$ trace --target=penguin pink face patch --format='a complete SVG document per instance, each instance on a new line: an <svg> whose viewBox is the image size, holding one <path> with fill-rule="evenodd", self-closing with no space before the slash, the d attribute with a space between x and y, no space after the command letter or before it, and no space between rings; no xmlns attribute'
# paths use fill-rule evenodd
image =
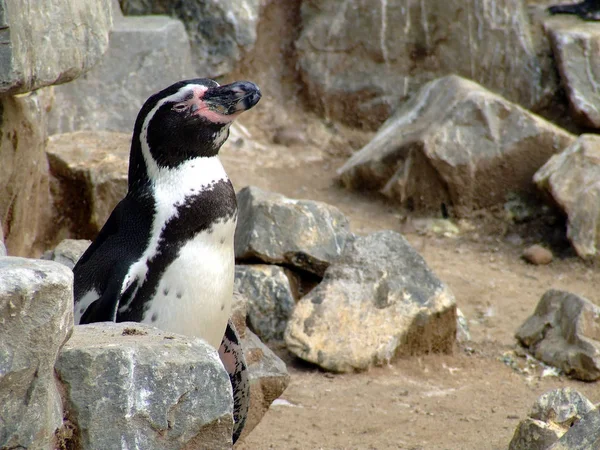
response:
<svg viewBox="0 0 600 450"><path fill-rule="evenodd" d="M232 114L227 114L228 110L228 106L218 102L217 100L209 101L204 101L204 96L208 89L206 86L196 85L192 87L193 96L188 100L178 103L173 106L173 109L177 111L182 111L188 108L192 115L198 115L205 118L209 121L214 123L225 124L229 123L236 119L242 111L237 111Z"/></svg>

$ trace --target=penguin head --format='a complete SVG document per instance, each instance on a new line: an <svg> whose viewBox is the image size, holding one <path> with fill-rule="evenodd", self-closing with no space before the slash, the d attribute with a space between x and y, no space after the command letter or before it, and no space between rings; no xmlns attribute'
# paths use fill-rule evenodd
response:
<svg viewBox="0 0 600 450"><path fill-rule="evenodd" d="M208 157L216 155L229 134L229 126L241 113L253 107L261 98L260 90L255 84L247 81L240 81L221 86L216 81L209 79L193 79L176 83L150 97L140 110L134 127L133 142L138 141L147 166L155 166L156 169L176 167L191 158L200 157ZM132 159L134 150L132 146Z"/></svg>

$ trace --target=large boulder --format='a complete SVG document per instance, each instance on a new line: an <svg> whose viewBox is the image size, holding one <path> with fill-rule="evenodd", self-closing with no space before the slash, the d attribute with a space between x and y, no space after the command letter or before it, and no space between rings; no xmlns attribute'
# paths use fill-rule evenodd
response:
<svg viewBox="0 0 600 450"><path fill-rule="evenodd" d="M551 18L545 21L545 27L551 40L561 79L567 93L572 112L581 125L587 127L600 128L600 93L598 89L598 77L600 77L600 31L596 23L583 21L574 16L566 16L562 15Z"/></svg>
<svg viewBox="0 0 600 450"><path fill-rule="evenodd" d="M542 167L535 173L534 180L540 189L546 191L565 212L568 216L567 235L579 256L586 259L594 258L599 256L600 232L600 136L585 134L579 137L573 144L560 153L554 156Z"/></svg>
<svg viewBox="0 0 600 450"><path fill-rule="evenodd" d="M560 369L568 375L581 380L592 381L600 379L600 325L597 319L600 315L600 307L584 298L568 292L556 290L549 290L543 295L534 312L521 326L516 334L517 339L538 359Z"/></svg>
<svg viewBox="0 0 600 450"><path fill-rule="evenodd" d="M54 445L55 432L61 428L63 423L63 409L54 374L54 366L60 349L73 330L73 296L72 292L73 274L68 268L53 262L3 256L0 260L0 395L0 449L44 449L59 448Z"/></svg>
<svg viewBox="0 0 600 450"><path fill-rule="evenodd" d="M256 427L268 410L273 401L279 397L286 389L290 380L286 365L277 355L261 342L259 338L249 330L245 330L247 335L242 339L242 345L248 367L250 384L250 407L244 429L240 437L240 441Z"/></svg>
<svg viewBox="0 0 600 450"><path fill-rule="evenodd" d="M557 441L580 419L596 407L584 396L571 388L563 388L549 391L536 400L528 418L520 422L509 445L509 450L546 450Z"/></svg>
<svg viewBox="0 0 600 450"><path fill-rule="evenodd" d="M50 224L49 218L51 213L50 207L48 165L45 153L45 148L47 137L47 113L52 104L53 97L51 89L44 89L27 94L0 98L0 220L4 228L5 243L9 253L16 256L29 256L39 254L45 247L46 231Z"/></svg>
<svg viewBox="0 0 600 450"><path fill-rule="evenodd" d="M279 194L264 191L256 187L249 186L240 190L237 196L239 214L235 237L235 257L240 260L259 260L267 263L288 264L302 270L322 276L328 266L340 256L350 235L348 219L338 209L333 206L318 201L291 199Z"/></svg>
<svg viewBox="0 0 600 450"><path fill-rule="evenodd" d="M453 207L453 214L467 215L471 210L506 202L508 193L536 191L532 179L535 172L553 155L561 151L575 140L574 136L519 106L466 79L452 75L431 82L422 88L415 97L400 108L381 128L370 143L352 156L338 171L342 182L347 187L357 189L378 189L386 196L412 209L440 211L440 208Z"/></svg>
<svg viewBox="0 0 600 450"><path fill-rule="evenodd" d="M474 0L430 0L426 1L394 0L375 2L368 0L351 0L341 3L337 0L327 0L317 2L303 1L302 6L302 31L297 43L299 67L311 101L325 116L363 127L375 128L386 120L394 109L424 84L436 78L454 73L474 80L527 108L537 109L545 106L558 90L557 78L551 59L543 56L543 49L533 37L528 16L522 0L500 0L489 2Z"/></svg>
<svg viewBox="0 0 600 450"><path fill-rule="evenodd" d="M260 0L190 0L183 2L178 2L159 0L120 0L125 15L165 14L178 18L183 21L190 39L196 71L199 76L212 78L229 73L246 52L252 48L256 40L256 33L259 17Z"/></svg>
<svg viewBox="0 0 600 450"><path fill-rule="evenodd" d="M545 450L587 450L600 448L600 410L597 407L586 414L577 422L562 436L560 440Z"/></svg>
<svg viewBox="0 0 600 450"><path fill-rule="evenodd" d="M188 37L181 21L164 16L123 17L115 1L114 26L110 34L109 48L101 62L83 76L72 82L55 88L56 101L57 107L51 111L49 126L50 135L81 130L107 130L124 132L130 134L139 110L149 96L179 80L195 77Z"/></svg>
<svg viewBox="0 0 600 450"><path fill-rule="evenodd" d="M111 25L111 0L45 0L34 4L24 3L20 0L0 0L0 26L3 31L2 45L0 49L0 94L15 94L28 92L42 87L66 82L75 79L98 62L108 47L108 35Z"/></svg>
<svg viewBox="0 0 600 450"><path fill-rule="evenodd" d="M334 372L346 372L366 369L373 365L387 363L397 355L433 352L451 352L455 344L457 316L454 297L447 286L434 275L423 259L400 234L390 231L382 231L349 242L341 258L329 267L322 282L298 302L284 335L289 350L301 358Z"/></svg>
<svg viewBox="0 0 600 450"><path fill-rule="evenodd" d="M72 337L62 349L57 362L56 369L65 388L67 418L76 425L75 437L85 449L121 450L126 448L162 450L188 448L212 450L230 449L233 422L232 413L233 404L230 381L216 351L203 340L167 333L143 324L123 322L76 326Z"/></svg>
<svg viewBox="0 0 600 450"><path fill-rule="evenodd" d="M252 330L263 340L282 340L287 322L293 311L295 302L290 283L284 269L278 266L256 264L258 265L237 265L235 269L235 288L248 299L248 322Z"/></svg>
<svg viewBox="0 0 600 450"><path fill-rule="evenodd" d="M114 208L127 192L128 165L131 136L123 133L83 131L52 136L48 142L47 155L52 177L52 190L55 213L57 217L53 240L57 242L64 238L71 237L93 239L106 221Z"/></svg>

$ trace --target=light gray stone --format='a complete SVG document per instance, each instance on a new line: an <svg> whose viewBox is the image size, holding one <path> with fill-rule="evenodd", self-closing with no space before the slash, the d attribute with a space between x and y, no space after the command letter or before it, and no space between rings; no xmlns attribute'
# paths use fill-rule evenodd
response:
<svg viewBox="0 0 600 450"><path fill-rule="evenodd" d="M584 396L571 388L563 388L550 391L542 395L535 403L528 417L519 424L509 446L509 450L547 450L567 432L584 416L595 409L594 405Z"/></svg>
<svg viewBox="0 0 600 450"><path fill-rule="evenodd" d="M562 15L550 18L545 21L545 28L551 40L561 79L567 93L572 112L581 125L587 127L600 128L600 93L597 88L600 81L600 32L596 23L583 21L576 17Z"/></svg>
<svg viewBox="0 0 600 450"><path fill-rule="evenodd" d="M476 0L430 0L426 1L394 0L375 2L368 0L324 0L317 2L303 1L301 32L297 45L299 67L311 102L325 117L368 128L375 128L386 120L393 110L424 84L436 78L454 73L474 80L526 108L536 109L544 106L556 95L558 82L551 59L544 54L543 43L532 35L530 22L523 2L519 0L500 0L483 2Z"/></svg>
<svg viewBox="0 0 600 450"><path fill-rule="evenodd" d="M343 185L355 189L377 189L388 197L410 209L438 211L446 206L454 214L462 216L476 209L504 203L509 195L515 192L534 192L536 187L531 181L535 172L553 155L561 151L575 140L575 136L514 104L471 81L452 75L431 82L423 87L415 97L400 108L381 128L371 142L351 157L338 171Z"/></svg>
<svg viewBox="0 0 600 450"><path fill-rule="evenodd" d="M0 48L0 94L15 94L28 92L46 86L63 83L75 79L98 62L108 47L108 35L111 25L111 0L47 0L33 4L25 3L20 0L0 0L0 26L3 45Z"/></svg>
<svg viewBox="0 0 600 450"><path fill-rule="evenodd" d="M195 74L187 35L183 24L178 20L163 16L121 17L116 16L110 36L109 48L103 60L84 76L72 82L55 88L57 107L51 111L49 124L50 134L56 134L82 130L102 130L119 131L131 134L139 110L149 96L182 79L194 78Z"/></svg>
<svg viewBox="0 0 600 450"><path fill-rule="evenodd" d="M55 262L6 257L0 259L0 347L0 448L7 449L25 448L30 449L54 449L54 432L61 427L63 422L63 409L54 374L54 366L59 350L73 330L73 296L72 292L73 276L69 269Z"/></svg>
<svg viewBox="0 0 600 450"><path fill-rule="evenodd" d="M90 245L92 241L83 239L81 240L64 239L55 249L45 252L41 259L54 261L66 266L72 270L79 259Z"/></svg>
<svg viewBox="0 0 600 450"><path fill-rule="evenodd" d="M49 219L51 214L50 203L48 165L45 153L45 148L47 137L47 111L52 106L53 97L51 88L17 96L0 97L0 220L4 228L6 246L10 254L16 256L38 256L44 248L46 235L52 223Z"/></svg>
<svg viewBox="0 0 600 450"><path fill-rule="evenodd" d="M560 369L568 375L574 378L587 381L592 381L600 378L600 325L598 321L600 314L600 307L584 298L568 292L556 290L549 290L543 295L534 312L521 326L516 334L517 339L538 359Z"/></svg>
<svg viewBox="0 0 600 450"><path fill-rule="evenodd" d="M256 33L259 17L260 0L190 0L183 2L167 2L160 0L120 0L125 15L155 14L165 14L178 18L183 21L190 39L196 71L199 76L212 78L229 73L244 54L252 48L256 40Z"/></svg>
<svg viewBox="0 0 600 450"><path fill-rule="evenodd" d="M290 284L283 268L270 265L237 265L235 269L235 288L248 298L248 322L252 330L264 341L275 340L282 340L287 322L293 311L295 303Z"/></svg>
<svg viewBox="0 0 600 450"><path fill-rule="evenodd" d="M277 355L261 342L259 338L248 329L247 336L241 341L248 366L250 385L250 407L245 427L240 437L241 441L256 427L274 400L278 398L285 390L289 384L290 378L285 364Z"/></svg>
<svg viewBox="0 0 600 450"><path fill-rule="evenodd" d="M47 153L53 184L53 198L56 217L53 241L59 241L65 238L78 238L93 239L102 227L117 204L127 193L128 164L131 138L129 134L108 132L76 132L52 136L48 142Z"/></svg>
<svg viewBox="0 0 600 450"><path fill-rule="evenodd" d="M65 387L68 407L77 426L82 448L110 450L135 449L152 449L159 450L188 448L212 450L231 448L232 418L232 396L230 382L216 351L203 340L167 333L143 324L123 322L76 326L73 335L59 355L56 368Z"/></svg>
<svg viewBox="0 0 600 450"><path fill-rule="evenodd" d="M1 256L5 256L7 255L6 248L4 242L4 238L2 224L0 220L0 258Z"/></svg>
<svg viewBox="0 0 600 450"><path fill-rule="evenodd" d="M546 450L587 450L600 448L600 410L594 409L588 413L580 420L571 427L561 438L561 439Z"/></svg>
<svg viewBox="0 0 600 450"><path fill-rule="evenodd" d="M348 220L336 207L317 201L290 199L279 194L264 191L256 187L245 187L238 192L238 223L235 236L235 257L240 260L257 259L266 263L288 264L303 270L322 275L327 267L340 256L350 234Z"/></svg>
<svg viewBox="0 0 600 450"><path fill-rule="evenodd" d="M381 231L355 240L347 245L342 257L327 269L323 281L297 303L285 333L285 340L289 350L301 358L334 372L345 372L368 369L372 365L383 364L402 354L418 354L430 352L451 352L455 344L457 319L455 299L448 287L433 274L423 259L400 234L390 231Z"/></svg>
<svg viewBox="0 0 600 450"><path fill-rule="evenodd" d="M547 192L568 216L567 235L578 255L585 259L597 258L600 254L598 248L600 240L600 137L589 134L583 134L573 144L560 153L554 156L542 167L535 173L534 180L539 188Z"/></svg>

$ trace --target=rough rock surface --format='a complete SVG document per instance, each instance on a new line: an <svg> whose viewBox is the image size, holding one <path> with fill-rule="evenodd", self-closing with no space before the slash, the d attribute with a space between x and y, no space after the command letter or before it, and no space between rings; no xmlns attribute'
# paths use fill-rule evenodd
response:
<svg viewBox="0 0 600 450"><path fill-rule="evenodd" d="M509 450L545 450L560 438L579 420L589 412L595 409L594 405L584 396L571 388L563 388L550 391L542 395L535 403L528 417L519 424L509 446Z"/></svg>
<svg viewBox="0 0 600 450"><path fill-rule="evenodd" d="M556 290L549 290L543 295L534 312L521 326L516 334L517 339L538 359L563 371L568 375L581 380L591 381L600 379L600 325L597 320L600 315L600 307L584 298L568 292Z"/></svg>
<svg viewBox="0 0 600 450"><path fill-rule="evenodd" d="M16 256L29 256L40 253L45 246L45 236L50 214L48 165L45 153L45 148L47 137L47 111L51 107L53 98L51 89L44 89L17 97L10 96L0 99L0 220L4 228L5 243L9 253Z"/></svg>
<svg viewBox="0 0 600 450"><path fill-rule="evenodd" d="M108 35L111 25L111 0L47 0L33 4L24 3L20 0L1 0L0 5L0 26L3 44L0 48L0 93L7 94L25 93L46 86L67 82L79 76L99 61L108 46Z"/></svg>
<svg viewBox="0 0 600 450"><path fill-rule="evenodd" d="M574 143L559 154L555 155L542 167L535 173L534 180L539 188L549 193L557 204L565 211L568 217L567 235L579 256L587 259L599 256L600 232L600 137L589 134L583 134Z"/></svg>
<svg viewBox="0 0 600 450"><path fill-rule="evenodd" d="M342 183L347 187L358 189L377 189L390 198L412 209L427 209L439 212L441 207L454 207L454 213L461 216L475 209L505 202L508 194L521 191L534 191L532 176L552 155L561 151L575 140L574 136L473 82L457 76L449 76L431 82L422 88L416 97L401 107L381 128L370 143L352 156L339 170Z"/></svg>
<svg viewBox="0 0 600 450"><path fill-rule="evenodd" d="M123 322L76 326L72 337L60 352L56 368L66 391L68 418L77 425L78 438L83 448L112 450L131 449L174 449L188 448L212 450L231 448L232 418L232 398L230 382L216 351L202 340L166 333L144 324Z"/></svg>
<svg viewBox="0 0 600 450"><path fill-rule="evenodd" d="M545 21L545 27L551 40L561 79L567 93L572 111L580 124L587 127L600 128L600 92L598 88L600 81L600 33L596 23L583 21L576 17L563 15L551 18Z"/></svg>
<svg viewBox="0 0 600 450"><path fill-rule="evenodd" d="M280 396L288 386L290 379L285 363L266 346L251 331L247 330L247 336L241 341L248 366L250 382L250 408L245 427L240 438L241 440L252 431L260 421L269 408L272 402Z"/></svg>
<svg viewBox="0 0 600 450"><path fill-rule="evenodd" d="M0 220L0 257L5 256L7 255L6 248L4 242L4 238L2 224Z"/></svg>
<svg viewBox="0 0 600 450"><path fill-rule="evenodd" d="M416 354L435 351L452 352L456 337L456 307L453 294L430 270L423 259L400 234L390 231L382 231L349 242L341 258L329 267L322 282L297 304L285 333L285 339L288 349L298 356L331 371L342 372L367 369L372 365L388 362L399 354Z"/></svg>
<svg viewBox="0 0 600 450"><path fill-rule="evenodd" d="M91 239L95 237L116 205L127 193L127 177L129 153L131 140L130 134L86 131L52 136L47 147L47 155L53 180L52 186L54 205L56 212L56 223L54 240L58 241L66 237L71 237Z"/></svg>
<svg viewBox="0 0 600 450"><path fill-rule="evenodd" d="M256 29L259 17L260 0L191 0L183 2L178 2L159 0L120 0L124 14L130 15L155 14L165 14L178 18L183 21L190 39L197 75L203 77L215 77L229 73L244 54L252 48L256 40Z"/></svg>
<svg viewBox="0 0 600 450"><path fill-rule="evenodd" d="M45 252L41 259L54 261L66 266L72 270L79 259L92 242L84 239L81 240L65 239L54 249Z"/></svg>
<svg viewBox="0 0 600 450"><path fill-rule="evenodd" d="M71 271L62 265L52 262L10 257L0 258L0 351L0 448L7 449L25 448L30 449L53 449L54 432L63 425L62 405L54 375L54 366L59 350L71 333L73 326L73 297L72 290L73 276Z"/></svg>
<svg viewBox="0 0 600 450"><path fill-rule="evenodd" d="M82 77L72 82L55 88L57 107L51 111L49 126L50 135L81 130L107 130L131 133L138 111L149 96L179 80L195 77L188 37L182 23L178 20L163 16L121 17L119 10L114 19L114 26L110 34L110 41L108 51L102 61ZM119 7L115 3L114 10Z"/></svg>
<svg viewBox="0 0 600 450"><path fill-rule="evenodd" d="M526 108L543 107L558 89L557 77L550 58L546 58L531 34L531 27L523 2L518 0L479 1L475 0L431 0L425 1L389 0L378 2L367 0L351 0L341 3L337 0L302 3L302 32L297 43L300 70L312 102L325 116L360 126L374 128L385 121L393 110L420 87L433 79L453 73L472 79Z"/></svg>
<svg viewBox="0 0 600 450"><path fill-rule="evenodd" d="M248 320L250 328L264 341L274 340L282 340L287 322L293 311L295 303L289 280L286 275L284 269L278 266L266 265L237 265L235 269L235 288L248 298Z"/></svg>
<svg viewBox="0 0 600 450"><path fill-rule="evenodd" d="M256 259L269 263L287 264L321 276L327 267L340 256L350 234L348 220L337 208L318 201L290 199L279 194L264 191L252 186L241 189L237 195L239 213L235 239L235 256L239 260Z"/></svg>
<svg viewBox="0 0 600 450"><path fill-rule="evenodd" d="M545 450L587 450L600 448L600 410L596 408L588 413L580 420L576 423L564 434L560 440Z"/></svg>

